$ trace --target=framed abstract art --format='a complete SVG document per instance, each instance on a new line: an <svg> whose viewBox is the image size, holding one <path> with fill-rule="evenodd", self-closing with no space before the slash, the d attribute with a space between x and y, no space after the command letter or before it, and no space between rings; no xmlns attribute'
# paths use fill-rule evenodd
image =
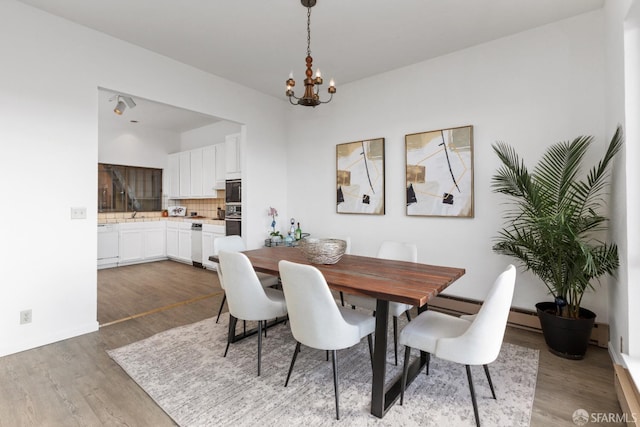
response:
<svg viewBox="0 0 640 427"><path fill-rule="evenodd" d="M384 138L373 139L340 144L336 145L336 189L337 193L336 208L337 213L385 215L385 142Z"/></svg>
<svg viewBox="0 0 640 427"><path fill-rule="evenodd" d="M406 213L410 216L426 216L459 217L471 218L474 214L473 185L473 126L465 126L405 135L406 161Z"/></svg>

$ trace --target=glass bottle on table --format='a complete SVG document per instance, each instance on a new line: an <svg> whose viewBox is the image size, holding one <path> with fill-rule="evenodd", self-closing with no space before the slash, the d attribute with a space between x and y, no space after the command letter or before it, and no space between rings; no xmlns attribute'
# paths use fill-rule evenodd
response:
<svg viewBox="0 0 640 427"><path fill-rule="evenodd" d="M300 240L302 238L302 234L300 226L300 225L299 221L297 224L297 228L295 230L295 238L296 240Z"/></svg>

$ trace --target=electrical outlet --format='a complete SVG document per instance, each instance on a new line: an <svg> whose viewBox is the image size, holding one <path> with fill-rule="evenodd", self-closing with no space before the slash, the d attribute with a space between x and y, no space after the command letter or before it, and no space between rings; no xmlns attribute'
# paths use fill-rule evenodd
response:
<svg viewBox="0 0 640 427"><path fill-rule="evenodd" d="M86 208L84 207L72 207L71 210L71 219L86 219Z"/></svg>
<svg viewBox="0 0 640 427"><path fill-rule="evenodd" d="M24 310L20 312L20 324L27 324L32 322L32 311L33 310L29 309L28 310Z"/></svg>

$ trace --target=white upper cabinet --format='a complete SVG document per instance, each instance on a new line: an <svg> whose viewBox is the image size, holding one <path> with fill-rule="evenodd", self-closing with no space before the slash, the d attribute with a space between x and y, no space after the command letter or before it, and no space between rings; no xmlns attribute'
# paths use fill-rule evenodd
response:
<svg viewBox="0 0 640 427"><path fill-rule="evenodd" d="M216 182L216 146L203 147L201 151L202 155L202 185L201 185L203 197L217 197Z"/></svg>
<svg viewBox="0 0 640 427"><path fill-rule="evenodd" d="M182 197L187 197L187 198L191 196L191 156L190 152L180 152L179 155L179 186L180 190L179 195Z"/></svg>
<svg viewBox="0 0 640 427"><path fill-rule="evenodd" d="M198 198L218 198L217 189L224 189L225 172L224 151L218 156L219 145L224 149L224 144L218 144L188 151L168 155L167 181L169 198L175 199Z"/></svg>
<svg viewBox="0 0 640 427"><path fill-rule="evenodd" d="M190 191L189 196L194 197L203 196L203 153L202 149L197 149L189 152L190 154Z"/></svg>
<svg viewBox="0 0 640 427"><path fill-rule="evenodd" d="M215 144L215 188L225 190L226 170L225 143Z"/></svg>
<svg viewBox="0 0 640 427"><path fill-rule="evenodd" d="M241 164L240 133L236 134L228 135L225 138L226 179L241 179Z"/></svg>
<svg viewBox="0 0 640 427"><path fill-rule="evenodd" d="M176 153L168 155L168 167L167 171L168 177L168 194L170 198L178 198L180 195L180 167L179 159L180 153Z"/></svg>

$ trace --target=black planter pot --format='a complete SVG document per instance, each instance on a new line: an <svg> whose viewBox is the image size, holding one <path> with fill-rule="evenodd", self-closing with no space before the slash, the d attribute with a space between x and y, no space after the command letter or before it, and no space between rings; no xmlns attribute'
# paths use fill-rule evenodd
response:
<svg viewBox="0 0 640 427"><path fill-rule="evenodd" d="M576 319L562 317L555 315L556 305L554 302L542 302L535 305L539 317L544 337L549 350L554 354L561 357L569 359L578 360L583 358L586 352L596 316L592 311L580 307L580 318Z"/></svg>

